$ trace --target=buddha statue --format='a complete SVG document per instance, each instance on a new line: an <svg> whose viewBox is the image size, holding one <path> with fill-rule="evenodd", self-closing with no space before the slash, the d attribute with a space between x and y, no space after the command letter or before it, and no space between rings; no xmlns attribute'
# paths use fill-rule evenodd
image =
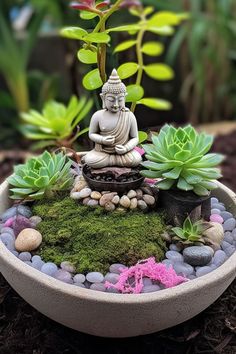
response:
<svg viewBox="0 0 236 354"><path fill-rule="evenodd" d="M138 131L136 119L134 115L129 109L125 107L125 98L127 94L125 85L121 81L115 69L114 69L108 81L103 86L101 96L103 103L103 109L98 111L92 116L89 129L89 137L95 144L94 149L87 153L85 157L85 163L92 168L97 169L112 166L126 167L130 168L138 166L141 161L141 155L134 149L138 142Z"/></svg>

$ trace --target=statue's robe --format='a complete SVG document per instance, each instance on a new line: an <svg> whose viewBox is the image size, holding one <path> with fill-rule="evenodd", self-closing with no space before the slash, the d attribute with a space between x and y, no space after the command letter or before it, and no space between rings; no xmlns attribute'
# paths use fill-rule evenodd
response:
<svg viewBox="0 0 236 354"><path fill-rule="evenodd" d="M131 120L130 111L129 110L125 111L121 111L119 117L117 124L115 128L109 131L103 132L98 133L103 136L115 136L114 144L108 146L96 143L95 142L95 147L93 150L86 154L85 159L86 164L93 168L100 168L110 166L116 166L133 167L138 166L142 159L140 155L136 150L132 150L122 155L117 154L115 148L116 145L125 145L131 139L129 135L131 126Z"/></svg>

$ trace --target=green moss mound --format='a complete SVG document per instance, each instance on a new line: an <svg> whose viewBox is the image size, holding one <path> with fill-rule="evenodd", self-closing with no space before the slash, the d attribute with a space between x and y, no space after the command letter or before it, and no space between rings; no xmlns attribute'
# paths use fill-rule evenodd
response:
<svg viewBox="0 0 236 354"><path fill-rule="evenodd" d="M138 211L121 214L116 212L110 213L105 212L103 208L98 208L92 209L88 207L77 204L73 199L67 197L61 200L41 201L34 204L33 210L34 214L38 215L44 220L38 225L38 229L42 234L43 238L43 242L40 249L40 254L45 261L51 261L59 264L63 261L71 261L75 266L77 272L85 273L91 271L96 271L107 272L111 263L122 263L130 266L135 264L138 260L145 259L151 256L155 256L157 261L163 260L166 247L165 242L161 239L160 235L165 229L165 225L163 217L155 212L145 214Z"/></svg>

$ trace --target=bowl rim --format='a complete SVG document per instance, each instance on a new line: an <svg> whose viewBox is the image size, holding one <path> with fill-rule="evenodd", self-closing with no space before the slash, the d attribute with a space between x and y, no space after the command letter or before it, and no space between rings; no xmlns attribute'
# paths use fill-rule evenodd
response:
<svg viewBox="0 0 236 354"><path fill-rule="evenodd" d="M34 282L38 282L43 286L50 289L52 291L58 291L66 295L91 301L120 304L126 304L130 305L145 304L155 302L164 302L166 298L173 299L184 294L189 296L200 288L206 288L216 285L220 278L236 275L236 251L221 266L209 273L203 276L183 283L171 288L164 289L160 291L156 292L136 294L123 294L109 293L97 291L92 291L89 289L81 288L72 284L65 283L43 273L20 260L6 248L6 246L0 241L0 270L3 264L11 269L13 268L12 272L19 272ZM236 197L235 193L218 181L217 186L236 204ZM8 188L8 184L6 180L0 187L0 197Z"/></svg>

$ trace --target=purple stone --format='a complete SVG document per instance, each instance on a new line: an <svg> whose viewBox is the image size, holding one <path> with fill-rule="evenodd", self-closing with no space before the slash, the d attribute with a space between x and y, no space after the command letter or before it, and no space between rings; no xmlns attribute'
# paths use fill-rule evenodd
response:
<svg viewBox="0 0 236 354"><path fill-rule="evenodd" d="M35 228L33 224L26 218L24 216L18 215L15 218L14 223L13 221L12 227L16 236L17 237L19 233L23 230L27 228Z"/></svg>

